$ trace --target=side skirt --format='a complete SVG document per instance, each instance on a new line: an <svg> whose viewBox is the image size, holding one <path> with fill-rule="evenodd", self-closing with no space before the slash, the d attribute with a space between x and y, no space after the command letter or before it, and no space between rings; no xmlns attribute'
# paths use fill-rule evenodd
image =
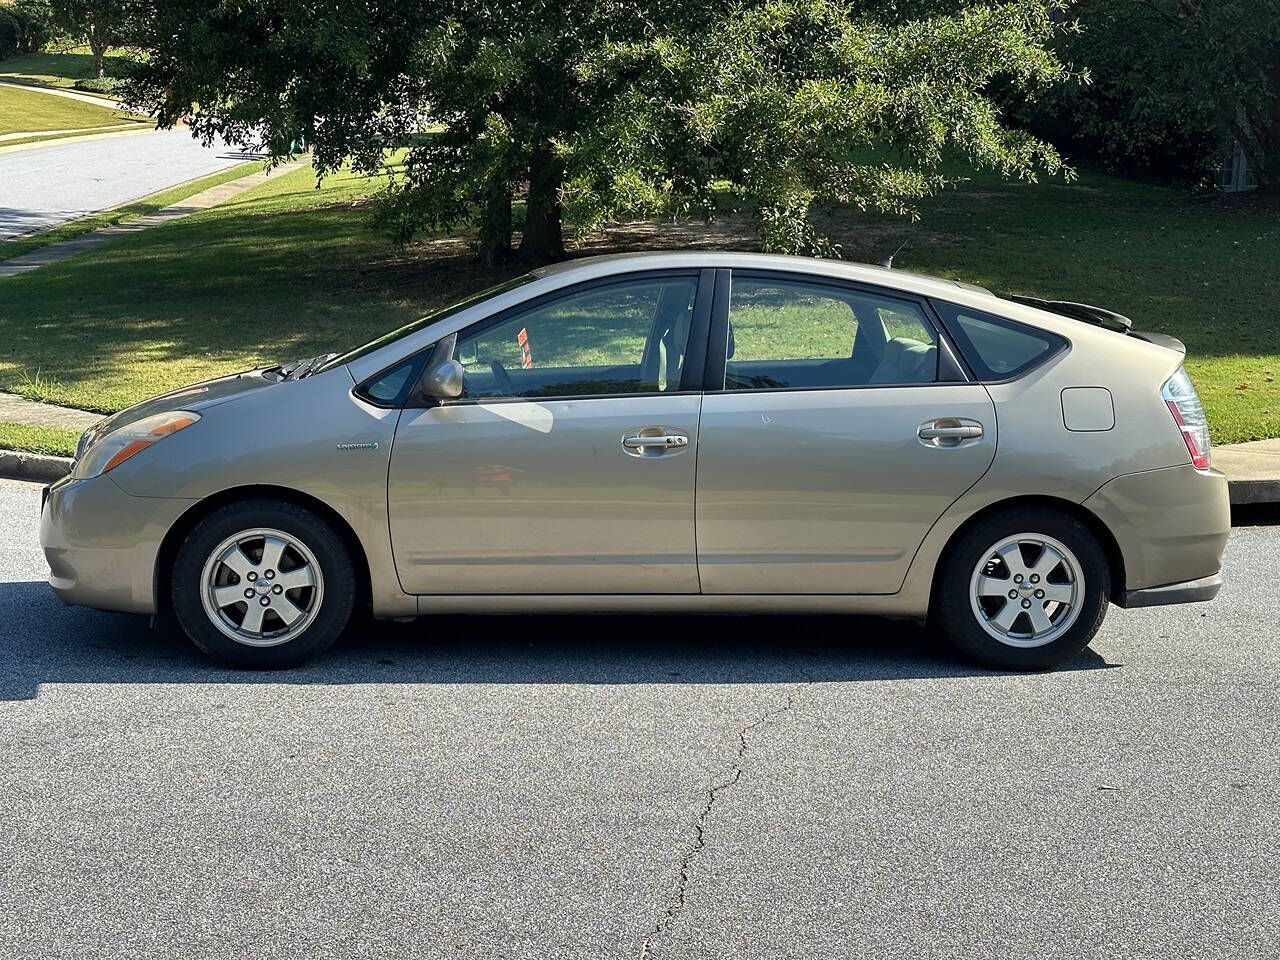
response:
<svg viewBox="0 0 1280 960"><path fill-rule="evenodd" d="M914 609L909 599L900 594L886 595L724 595L690 594L686 595L434 595L417 597L418 615L457 613L510 614L548 613L628 613L632 614L711 613L765 614L858 614L924 621L928 609Z"/></svg>

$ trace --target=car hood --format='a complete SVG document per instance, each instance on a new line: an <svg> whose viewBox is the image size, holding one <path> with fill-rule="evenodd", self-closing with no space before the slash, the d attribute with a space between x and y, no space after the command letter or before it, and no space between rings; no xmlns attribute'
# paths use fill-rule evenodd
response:
<svg viewBox="0 0 1280 960"><path fill-rule="evenodd" d="M155 414L181 410L195 412L214 406L250 392L270 387L279 382L280 377L272 372L277 368L267 368L248 371L191 385L148 399L103 419L86 430L77 449L77 457L91 444L114 430Z"/></svg>

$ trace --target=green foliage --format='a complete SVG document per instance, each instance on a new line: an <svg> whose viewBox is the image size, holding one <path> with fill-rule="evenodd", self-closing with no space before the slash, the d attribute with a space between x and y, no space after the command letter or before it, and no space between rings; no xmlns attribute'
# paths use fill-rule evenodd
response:
<svg viewBox="0 0 1280 960"><path fill-rule="evenodd" d="M20 51L20 42L22 34L22 27L14 16L4 8L0 6L0 60L14 55Z"/></svg>
<svg viewBox="0 0 1280 960"><path fill-rule="evenodd" d="M17 0L17 2L0 7L0 59L37 51L50 39L53 32L52 14L47 0Z"/></svg>
<svg viewBox="0 0 1280 960"><path fill-rule="evenodd" d="M1092 82L1069 85L1054 91L1039 105L1023 111L1033 126L1060 143L1070 142L1077 152L1095 155L1106 168L1186 180L1202 179L1221 159L1224 134L1229 131L1242 141L1265 182L1280 180L1280 0L1088 0L1073 8L1081 29L1063 34L1057 46L1065 60L1088 67Z"/></svg>
<svg viewBox="0 0 1280 960"><path fill-rule="evenodd" d="M148 52L128 90L133 102L169 125L192 111L197 134L258 142L280 158L299 137L313 145L321 172L334 171L350 158L361 170L378 170L388 146L409 146L406 162L385 193L381 217L402 240L426 229L478 222L485 257L498 261L509 253L513 198L524 196L523 258L548 259L560 253L562 213L584 232L610 221L655 213L704 217L714 215L713 185L728 181L741 205L753 210L769 249L835 253L808 218L813 204L835 203L912 214L914 202L953 182L940 171L949 157L1025 180L1061 170L1054 148L1007 124L988 94L996 82L1029 95L1066 79L1069 70L1048 50L1064 0L871 0L855 5L839 0L640 0L445 0L423 5L384 0L316 6L289 0L262 0L234 5L205 0L151 3L138 41Z"/></svg>

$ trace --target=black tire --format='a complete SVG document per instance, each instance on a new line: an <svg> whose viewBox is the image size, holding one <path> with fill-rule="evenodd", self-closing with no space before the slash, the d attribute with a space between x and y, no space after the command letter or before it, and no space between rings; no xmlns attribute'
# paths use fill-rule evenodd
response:
<svg viewBox="0 0 1280 960"><path fill-rule="evenodd" d="M351 615L356 596L356 580L352 562L343 539L328 521L308 509L286 501L257 498L220 507L201 520L184 540L175 557L171 580L172 608L178 622L194 646L215 660L241 669L278 669L296 665L326 650L341 634ZM297 539L312 553L322 575L323 592L313 619L298 635L274 646L252 646L235 640L222 631L206 611L203 599L202 577L205 564L218 546L240 532L260 528L278 530Z"/></svg>
<svg viewBox="0 0 1280 960"><path fill-rule="evenodd" d="M1046 508L1027 507L1010 509L984 518L961 535L946 551L934 601L935 616L944 633L966 654L985 665L1012 670L1044 670L1066 662L1088 646L1104 620L1111 588L1110 571L1104 552L1091 532L1074 517ZM983 626L971 603L970 584L975 568L1001 540L1023 534L1043 534L1068 547L1078 561L1084 588L1079 612L1074 622L1061 635L1041 646L1018 647L994 638Z"/></svg>

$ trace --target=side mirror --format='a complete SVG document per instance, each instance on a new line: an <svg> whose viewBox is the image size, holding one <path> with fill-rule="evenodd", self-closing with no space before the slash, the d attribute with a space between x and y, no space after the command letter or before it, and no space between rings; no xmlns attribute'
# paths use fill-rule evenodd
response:
<svg viewBox="0 0 1280 960"><path fill-rule="evenodd" d="M434 364L424 371L421 383L423 392L427 397L438 400L455 399L463 393L465 371L461 363L454 359L447 359Z"/></svg>

